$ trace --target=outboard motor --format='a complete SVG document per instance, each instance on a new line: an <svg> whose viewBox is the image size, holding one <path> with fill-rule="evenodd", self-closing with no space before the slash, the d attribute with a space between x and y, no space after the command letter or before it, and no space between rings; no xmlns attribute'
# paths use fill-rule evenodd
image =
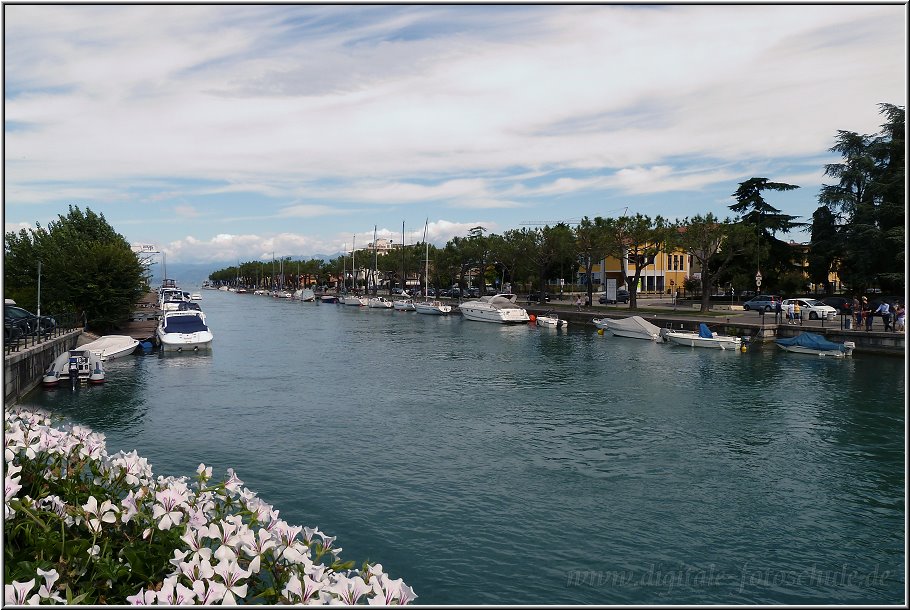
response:
<svg viewBox="0 0 910 610"><path fill-rule="evenodd" d="M78 356L70 355L68 364L68 368L69 378L71 382L71 387L74 391L79 382L79 367Z"/></svg>

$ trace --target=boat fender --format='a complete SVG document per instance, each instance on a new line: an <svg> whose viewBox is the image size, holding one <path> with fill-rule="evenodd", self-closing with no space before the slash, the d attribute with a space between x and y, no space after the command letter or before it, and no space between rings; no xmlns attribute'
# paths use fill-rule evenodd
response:
<svg viewBox="0 0 910 610"><path fill-rule="evenodd" d="M530 314L529 317L529 321L533 323L534 322L536 321L536 315L534 314Z"/></svg>
<svg viewBox="0 0 910 610"><path fill-rule="evenodd" d="M604 334L604 329L600 328L597 330L597 334L601 336L605 335Z"/></svg>
<svg viewBox="0 0 910 610"><path fill-rule="evenodd" d="M141 347L144 352L148 352L152 351L153 345L150 341L144 341L139 343Z"/></svg>
<svg viewBox="0 0 910 610"><path fill-rule="evenodd" d="M747 343L742 343L741 346L741 352L746 353L747 351Z"/></svg>

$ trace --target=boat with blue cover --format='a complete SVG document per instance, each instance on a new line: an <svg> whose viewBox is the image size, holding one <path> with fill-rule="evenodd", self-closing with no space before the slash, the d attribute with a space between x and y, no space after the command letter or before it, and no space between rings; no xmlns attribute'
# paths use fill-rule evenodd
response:
<svg viewBox="0 0 910 610"><path fill-rule="evenodd" d="M775 340L775 343L782 349L789 352L823 356L842 357L851 356L852 352L855 347L855 343L851 341L847 341L840 343L830 341L823 336L815 333L804 332L796 336Z"/></svg>
<svg viewBox="0 0 910 610"><path fill-rule="evenodd" d="M686 331L670 331L663 334L665 339L671 342L686 346L695 347L703 347L727 350L739 350L742 344L742 338L737 336L727 336L712 332L705 323L700 323L698 332Z"/></svg>

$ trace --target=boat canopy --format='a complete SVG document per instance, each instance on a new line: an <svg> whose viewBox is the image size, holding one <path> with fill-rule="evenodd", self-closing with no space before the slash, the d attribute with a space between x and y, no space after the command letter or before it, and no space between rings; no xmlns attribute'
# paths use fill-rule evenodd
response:
<svg viewBox="0 0 910 610"><path fill-rule="evenodd" d="M180 315L178 316L167 316L163 331L166 333L181 333L186 334L209 330L200 317L196 315Z"/></svg>
<svg viewBox="0 0 910 610"><path fill-rule="evenodd" d="M713 333L710 330L705 323L700 323L699 328L699 337L702 338L709 338L709 339L714 337Z"/></svg>
<svg viewBox="0 0 910 610"><path fill-rule="evenodd" d="M659 335L660 328L639 316L632 316L621 319L614 319L608 320L608 327L623 329L630 331L644 332L651 335Z"/></svg>
<svg viewBox="0 0 910 610"><path fill-rule="evenodd" d="M846 349L843 344L829 341L821 335L813 333L805 332L794 337L779 339L775 341L779 345L787 347L794 346L798 346L821 351L838 350L845 353Z"/></svg>

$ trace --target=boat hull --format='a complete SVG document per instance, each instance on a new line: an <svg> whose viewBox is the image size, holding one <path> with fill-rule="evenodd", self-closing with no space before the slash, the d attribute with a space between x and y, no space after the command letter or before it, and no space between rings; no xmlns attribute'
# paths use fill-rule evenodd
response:
<svg viewBox="0 0 910 610"><path fill-rule="evenodd" d="M207 331L186 334L182 333L164 333L159 331L157 334L158 340L162 351L171 352L196 351L211 349L213 338L212 333Z"/></svg>
<svg viewBox="0 0 910 610"><path fill-rule="evenodd" d="M414 303L415 311L420 314L435 315L448 315L451 311L451 306L436 302L434 303Z"/></svg>
<svg viewBox="0 0 910 610"><path fill-rule="evenodd" d="M666 334L666 339L671 342L684 346L709 348L727 350L737 350L741 347L742 339L739 337L723 336L712 337L714 338L701 337L698 333L689 333L671 332Z"/></svg>
<svg viewBox="0 0 910 610"><path fill-rule="evenodd" d="M82 345L81 349L88 350L100 357L102 361L106 361L133 354L138 346L140 341L128 336L120 335L109 335L101 337L95 341Z"/></svg>
<svg viewBox="0 0 910 610"><path fill-rule="evenodd" d="M56 387L59 383L64 381L80 383L101 384L106 379L101 357L88 350L79 348L64 353L57 357L47 370L42 378L42 386L47 387Z"/></svg>
<svg viewBox="0 0 910 610"><path fill-rule="evenodd" d="M416 311L416 306L414 302L409 300L400 300L393 302L393 308L397 311Z"/></svg>
<svg viewBox="0 0 910 610"><path fill-rule="evenodd" d="M801 346L785 346L777 344L779 348L791 353L803 354L824 357L830 357L841 358L852 355L852 348L846 351L834 350L818 350Z"/></svg>
<svg viewBox="0 0 910 610"><path fill-rule="evenodd" d="M566 328L568 325L568 321L549 316L536 316L536 322L537 326L545 327L558 328Z"/></svg>

